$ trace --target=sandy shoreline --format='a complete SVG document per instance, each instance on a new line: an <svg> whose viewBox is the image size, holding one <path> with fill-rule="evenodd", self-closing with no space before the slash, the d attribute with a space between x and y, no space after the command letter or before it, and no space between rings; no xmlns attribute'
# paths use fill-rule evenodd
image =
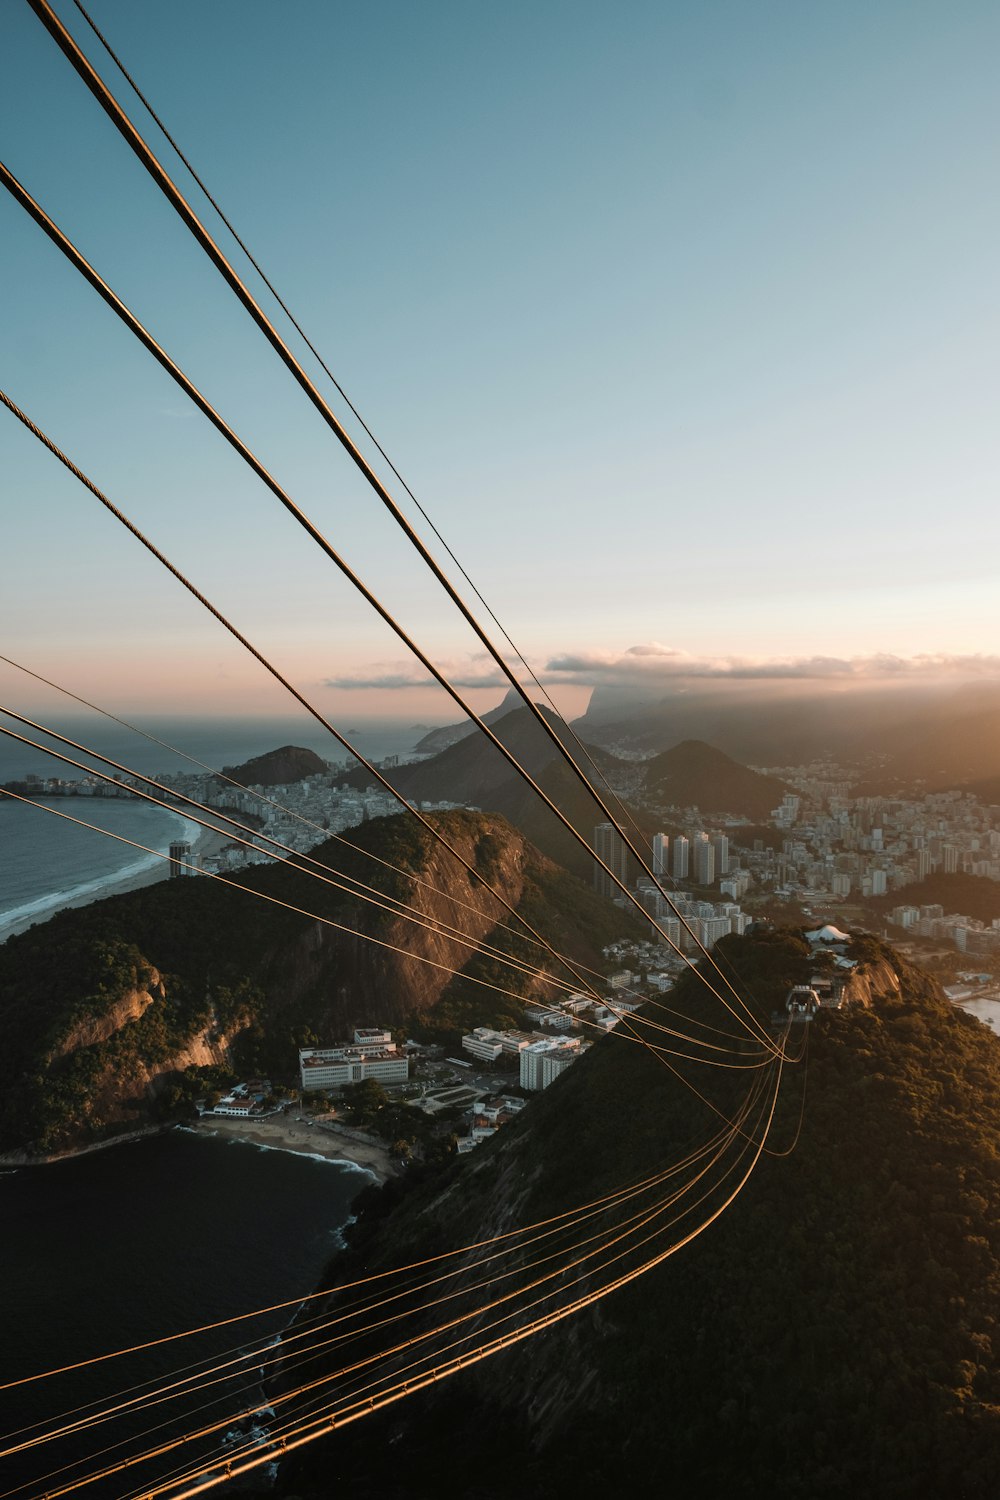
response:
<svg viewBox="0 0 1000 1500"><path fill-rule="evenodd" d="M322 1123L308 1124L287 1116L279 1115L252 1122L222 1117L205 1117L192 1127L200 1133L211 1134L264 1147L326 1158L351 1164L369 1172L380 1185L397 1174L393 1159L387 1148L354 1140L336 1133L335 1128L325 1128Z"/></svg>
<svg viewBox="0 0 1000 1500"><path fill-rule="evenodd" d="M267 1148L343 1162L367 1173L380 1185L399 1173L390 1152L381 1146L353 1140L318 1122L312 1125L279 1115L252 1122L222 1117L207 1117L180 1127L185 1130ZM174 1127L167 1125L150 1125L75 1149L44 1156L34 1156L20 1150L0 1156L0 1169L44 1165L74 1158L165 1133Z"/></svg>
<svg viewBox="0 0 1000 1500"><path fill-rule="evenodd" d="M75 898L66 899L46 910L11 922L0 921L0 944L10 937L27 930L34 925L46 922L59 911L71 908L81 908L102 900L146 887L169 878L169 862L165 856L149 869L118 879L112 876L96 891L89 891ZM193 856L210 856L218 853L226 843L231 841L231 836L210 829L201 829L191 845ZM171 810L184 815L184 809L179 807Z"/></svg>

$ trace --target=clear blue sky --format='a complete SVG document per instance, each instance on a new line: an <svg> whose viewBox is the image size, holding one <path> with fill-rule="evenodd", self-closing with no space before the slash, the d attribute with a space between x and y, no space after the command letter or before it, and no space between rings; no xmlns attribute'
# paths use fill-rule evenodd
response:
<svg viewBox="0 0 1000 1500"><path fill-rule="evenodd" d="M278 283L476 582L534 664L573 660L565 681L607 680L628 648L656 641L700 663L997 653L1000 194L998 188L1000 10L992 3L444 3L350 5L329 0L93 0L92 12ZM0 383L319 703L341 715L454 716L424 692L330 688L325 681L407 676L403 652L6 195L0 200ZM13 0L0 7L0 153L431 653L475 682L474 647L330 437L26 6ZM6 413L0 413L3 499L2 628L6 652L120 709L278 709L279 696ZM147 122L68 0L56 6L143 129ZM31 696L3 675L8 700Z"/></svg>

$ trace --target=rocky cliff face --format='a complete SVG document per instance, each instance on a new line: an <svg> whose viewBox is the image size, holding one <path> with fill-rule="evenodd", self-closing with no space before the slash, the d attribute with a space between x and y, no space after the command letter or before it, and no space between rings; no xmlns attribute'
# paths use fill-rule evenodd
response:
<svg viewBox="0 0 1000 1500"><path fill-rule="evenodd" d="M360 906L344 925L358 925L365 936L341 932L320 922L304 923L289 941L269 956L265 986L269 1008L295 1013L308 1005L313 1025L333 1037L349 1034L356 1026L381 1022L394 1027L415 1014L432 1012L452 978L452 972L465 968L478 942L489 938L499 920L517 924L503 906L440 844L430 843L417 870L408 880L402 898L424 926L399 915L384 916ZM474 868L483 864L487 849L489 885L515 909L523 896L526 866L539 858L525 841L499 817L461 815L448 818L448 843ZM447 932L457 928L466 941Z"/></svg>
<svg viewBox="0 0 1000 1500"><path fill-rule="evenodd" d="M898 999L903 992L904 984L908 993L919 998L943 999L943 992L934 978L908 964L897 955L884 952L880 957L861 962L850 974L844 992L844 1003L848 1005L860 1005L870 1008L885 1000Z"/></svg>
<svg viewBox="0 0 1000 1500"><path fill-rule="evenodd" d="M209 881L171 882L66 913L0 947L0 1024L12 1039L14 1085L0 1101L0 1149L63 1149L158 1117L171 1090L196 1091L199 1080L185 1070L221 1065L294 1077L298 1046L341 1040L359 1026L416 1024L459 996L459 1008L444 1025L452 1029L492 1018L478 1003L497 1005L496 983L519 1022L521 1000L547 989L539 968L545 952L526 943L508 909L532 902L533 922L548 925L556 946L587 963L599 963L598 943L620 934L622 919L582 886L565 892L562 875L499 816L461 812L438 819L444 838L482 880L427 834L402 817L376 820L353 833L353 842L329 842L315 852L343 888L311 879L311 870L294 863L256 869L228 888ZM359 901L350 883L361 880L410 907L416 919ZM519 973L474 951L483 940L530 957L531 973ZM608 922L618 924L614 933L596 937Z"/></svg>
<svg viewBox="0 0 1000 1500"><path fill-rule="evenodd" d="M49 1055L49 1066L79 1050L96 1046L109 1040L125 1025L140 1018L156 998L164 998L165 993L161 976L153 968L148 984L143 987L128 990L100 1016L90 1015L71 1025Z"/></svg>

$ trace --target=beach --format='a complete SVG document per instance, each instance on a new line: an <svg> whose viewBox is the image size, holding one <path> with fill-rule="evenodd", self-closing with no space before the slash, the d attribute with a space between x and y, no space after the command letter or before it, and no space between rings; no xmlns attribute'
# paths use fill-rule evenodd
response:
<svg viewBox="0 0 1000 1500"><path fill-rule="evenodd" d="M0 942L27 929L38 922L44 922L60 910L87 906L101 900L145 887L169 878L169 859L165 855L143 868L126 870L118 878L113 874L98 882L87 882L87 888L75 895L69 894L53 899L51 904L18 919L5 921L0 917ZM214 856L231 840L231 836L214 830L199 828L195 837L196 826L188 822L185 840L191 843L192 858ZM178 808L178 813L183 816L182 810Z"/></svg>
<svg viewBox="0 0 1000 1500"><path fill-rule="evenodd" d="M349 1163L369 1172L380 1185L398 1173L392 1155L386 1147L352 1139L322 1122L308 1123L290 1116L276 1115L251 1122L218 1116L203 1117L194 1128L199 1133L211 1134L267 1148Z"/></svg>

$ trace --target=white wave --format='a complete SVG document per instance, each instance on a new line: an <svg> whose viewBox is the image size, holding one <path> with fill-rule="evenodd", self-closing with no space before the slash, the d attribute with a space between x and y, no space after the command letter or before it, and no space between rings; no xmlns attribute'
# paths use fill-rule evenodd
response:
<svg viewBox="0 0 1000 1500"><path fill-rule="evenodd" d="M30 901L0 912L0 940L13 928L36 921L46 920L64 907L83 903L90 895L99 900L102 893L109 896L120 886L166 863L170 845L180 838L193 844L204 830L182 813L173 809L165 809L175 825L175 831L161 834L156 841L156 852L142 855L128 864L63 889L50 891Z"/></svg>
<svg viewBox="0 0 1000 1500"><path fill-rule="evenodd" d="M377 1174L370 1169L344 1157L333 1157L315 1152L300 1151L293 1147L266 1144L232 1137L229 1143L235 1146L250 1146L259 1151L272 1151L295 1155L301 1158L342 1167L361 1173L377 1181Z"/></svg>
<svg viewBox="0 0 1000 1500"><path fill-rule="evenodd" d="M51 892L30 902L0 913L0 925L5 926L53 912L84 897L133 879L158 865L160 861L156 855L147 855L131 864L109 873L80 883L65 890Z"/></svg>

